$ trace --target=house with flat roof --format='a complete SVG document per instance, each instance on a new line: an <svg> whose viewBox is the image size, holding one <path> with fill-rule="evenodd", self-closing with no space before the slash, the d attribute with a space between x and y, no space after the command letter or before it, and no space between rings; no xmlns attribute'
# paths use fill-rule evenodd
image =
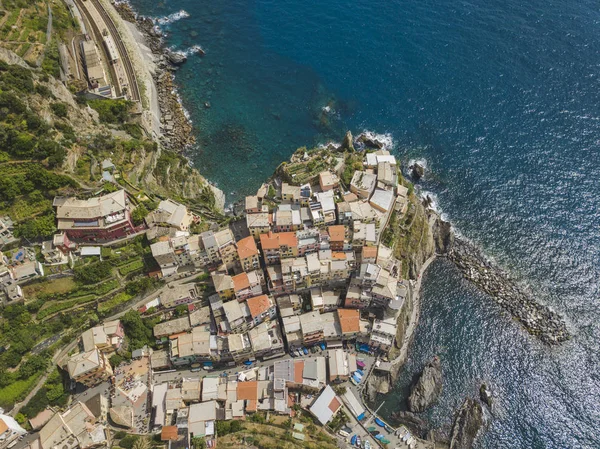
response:
<svg viewBox="0 0 600 449"><path fill-rule="evenodd" d="M355 355L338 348L339 349L329 349L328 352L329 378L329 383L335 383L347 381L351 375L357 368L356 359Z"/></svg>
<svg viewBox="0 0 600 449"><path fill-rule="evenodd" d="M303 342L307 345L311 345L323 340L323 333L324 327L321 318L321 314L317 311L312 311L300 315L300 320Z"/></svg>
<svg viewBox="0 0 600 449"><path fill-rule="evenodd" d="M281 187L281 196L283 201L288 203L299 204L301 197L301 187L292 185L284 182Z"/></svg>
<svg viewBox="0 0 600 449"><path fill-rule="evenodd" d="M319 173L319 184L322 191L327 191L332 190L339 187L339 179L337 175L327 170Z"/></svg>
<svg viewBox="0 0 600 449"><path fill-rule="evenodd" d="M300 212L300 207L292 204L282 204L275 210L273 219L274 223L274 232L283 232L296 231L302 228L303 225Z"/></svg>
<svg viewBox="0 0 600 449"><path fill-rule="evenodd" d="M271 357L283 354L285 350L281 333L278 322L275 320L268 322L264 322L255 327L248 332L252 347L254 357Z"/></svg>
<svg viewBox="0 0 600 449"><path fill-rule="evenodd" d="M253 352L251 342L248 334L244 333L232 333L227 336L227 341L229 354L236 363L240 363L245 361L252 357L253 357Z"/></svg>
<svg viewBox="0 0 600 449"><path fill-rule="evenodd" d="M392 317L382 320L376 319L374 320L369 340L369 346L373 348L377 348L383 351L389 351L394 343L396 335L397 329L396 319Z"/></svg>
<svg viewBox="0 0 600 449"><path fill-rule="evenodd" d="M195 285L193 284L181 284L169 283L166 288L163 288L160 294L160 302L163 307L170 308L185 304L189 304L196 300L198 296Z"/></svg>
<svg viewBox="0 0 600 449"><path fill-rule="evenodd" d="M225 317L228 324L228 330L232 332L244 331L251 327L253 323L250 310L246 302L240 302L233 300L234 301L225 302L223 306Z"/></svg>
<svg viewBox="0 0 600 449"><path fill-rule="evenodd" d="M377 182L377 177L375 174L364 171L355 171L350 184L350 188L351 192L355 194L360 198L365 199L369 199L375 189Z"/></svg>

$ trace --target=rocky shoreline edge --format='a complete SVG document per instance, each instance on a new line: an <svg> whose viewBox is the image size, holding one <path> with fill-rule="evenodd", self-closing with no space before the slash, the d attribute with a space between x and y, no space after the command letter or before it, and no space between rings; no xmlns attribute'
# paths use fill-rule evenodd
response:
<svg viewBox="0 0 600 449"><path fill-rule="evenodd" d="M185 55L174 52L165 47L162 33L156 28L156 24L153 19L139 15L135 12L127 2L117 2L113 1L112 4L122 19L135 25L145 39L147 45L155 57L155 63L156 69L152 75L158 94L157 98L161 116L160 120L161 134L159 140L162 146L169 150L182 153L196 142L193 132L193 126L182 105L181 99L176 90L173 74L186 59Z"/></svg>

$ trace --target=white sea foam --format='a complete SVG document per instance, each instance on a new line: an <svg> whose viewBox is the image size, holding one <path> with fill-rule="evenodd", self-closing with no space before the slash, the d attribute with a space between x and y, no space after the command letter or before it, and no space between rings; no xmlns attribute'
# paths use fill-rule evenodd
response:
<svg viewBox="0 0 600 449"><path fill-rule="evenodd" d="M439 199L436 193L424 190L417 189L418 197L424 200L429 196L430 203L429 208L434 211L439 215L441 219L445 221L449 221L448 215L444 213L440 206Z"/></svg>
<svg viewBox="0 0 600 449"><path fill-rule="evenodd" d="M390 151L394 148L395 144L391 133L376 133L368 130L364 130L362 134L364 134L367 138L383 143L383 149Z"/></svg>
<svg viewBox="0 0 600 449"><path fill-rule="evenodd" d="M187 49L183 50L173 50L179 53L184 55L187 57L197 54L203 54L206 52L205 51L201 46L197 45L193 45L193 46Z"/></svg>
<svg viewBox="0 0 600 449"><path fill-rule="evenodd" d="M163 25L171 24L172 23L185 18L190 17L190 14L186 11L182 9L165 17L155 19L158 24Z"/></svg>

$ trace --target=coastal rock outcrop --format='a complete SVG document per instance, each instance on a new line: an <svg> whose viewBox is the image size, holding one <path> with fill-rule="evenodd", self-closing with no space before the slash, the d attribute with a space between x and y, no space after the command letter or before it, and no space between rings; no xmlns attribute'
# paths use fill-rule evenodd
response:
<svg viewBox="0 0 600 449"><path fill-rule="evenodd" d="M171 64L176 65L176 66L181 65L187 61L187 57L185 54L167 49L166 51L165 49L165 55L168 60Z"/></svg>
<svg viewBox="0 0 600 449"><path fill-rule="evenodd" d="M349 131L348 130L345 136L339 149L339 151L343 151L347 150L348 151L354 152L355 150L353 143L353 137L351 132Z"/></svg>
<svg viewBox="0 0 600 449"><path fill-rule="evenodd" d="M438 398L442 390L442 375L440 358L436 356L424 368L416 384L412 387L410 395L408 399L408 407L411 412L422 412L434 403Z"/></svg>
<svg viewBox="0 0 600 449"><path fill-rule="evenodd" d="M399 411L391 413L392 419L399 422L408 427L411 432L422 437L428 434L430 431L429 427L426 421L413 413L408 411Z"/></svg>
<svg viewBox="0 0 600 449"><path fill-rule="evenodd" d="M436 253L440 255L447 254L451 249L454 243L454 234L451 223L447 221L445 221L439 217L437 217L434 222L432 226L433 238L435 243Z"/></svg>
<svg viewBox="0 0 600 449"><path fill-rule="evenodd" d="M479 396L481 401L489 407L491 408L492 406L492 396L491 392L485 383L483 383L480 387L479 392Z"/></svg>
<svg viewBox="0 0 600 449"><path fill-rule="evenodd" d="M356 138L356 142L359 143L363 144L366 148L381 149L386 145L375 137L373 137L366 133L362 133Z"/></svg>
<svg viewBox="0 0 600 449"><path fill-rule="evenodd" d="M448 257L457 267L464 277L490 296L502 307L520 322L530 334L537 336L546 344L557 344L571 338L565 323L562 317L548 307L535 301L530 293L526 291L514 282L506 272L486 258L479 249L466 240L455 238L451 249L448 253Z"/></svg>
<svg viewBox="0 0 600 449"><path fill-rule="evenodd" d="M483 424L483 411L480 402L471 398L466 398L458 412L453 425L452 430L450 444L450 449L468 449L472 448L475 439Z"/></svg>
<svg viewBox="0 0 600 449"><path fill-rule="evenodd" d="M419 181L424 175L425 170L423 166L419 163L418 162L414 162L409 168L411 169L411 174L412 178L416 181Z"/></svg>

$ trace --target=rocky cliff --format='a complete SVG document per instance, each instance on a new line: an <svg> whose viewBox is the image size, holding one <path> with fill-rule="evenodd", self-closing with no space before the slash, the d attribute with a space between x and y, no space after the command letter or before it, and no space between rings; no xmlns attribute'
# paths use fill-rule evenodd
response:
<svg viewBox="0 0 600 449"><path fill-rule="evenodd" d="M98 112L72 93L64 84L40 70L29 67L17 54L5 49L0 49L0 61L27 69L35 88L25 95L20 92L20 98L26 106L28 113L40 118L48 129L54 141L64 147L65 154L63 162L52 169L57 172L67 174L84 186L95 188L102 184L101 171L101 162L109 157L116 166L119 178L126 188L151 192L164 196L189 200L200 207L218 213L223 209L224 198L221 192L211 186L207 181L183 156L163 148L144 134L136 124L136 114L130 113L128 123L107 123ZM56 114L58 104L61 108L60 114Z"/></svg>
<svg viewBox="0 0 600 449"><path fill-rule="evenodd" d="M450 449L468 449L472 448L475 439L479 431L483 425L483 410L480 402L475 399L470 398L466 398L458 412L453 425L452 430L450 444Z"/></svg>
<svg viewBox="0 0 600 449"><path fill-rule="evenodd" d="M408 399L408 407L411 412L422 412L432 405L438 398L442 390L442 375L440 359L436 356L425 366L417 381L411 389L411 393Z"/></svg>

